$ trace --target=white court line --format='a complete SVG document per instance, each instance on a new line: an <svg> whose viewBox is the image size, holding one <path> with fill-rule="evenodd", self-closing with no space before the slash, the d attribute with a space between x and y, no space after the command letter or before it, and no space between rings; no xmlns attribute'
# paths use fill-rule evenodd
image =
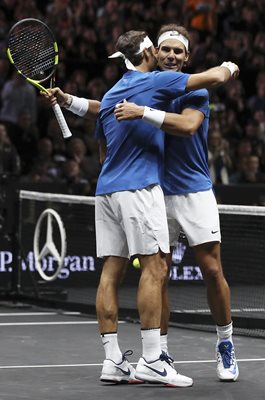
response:
<svg viewBox="0 0 265 400"><path fill-rule="evenodd" d="M100 363L93 363L89 364L54 364L32 365L18 365L0 366L0 369L25 369L44 368L62 368L83 367L90 367L101 366L104 364ZM184 360L182 361L175 361L174 364L197 364L212 363L216 363L216 360ZM265 358L256 358L254 359L237 359L237 362L264 362ZM132 361L131 365L136 365L137 363Z"/></svg>
<svg viewBox="0 0 265 400"><path fill-rule="evenodd" d="M53 312L27 312L19 313L13 312L15 313L0 313L0 317L20 316L49 316L56 315L59 313Z"/></svg>
<svg viewBox="0 0 265 400"><path fill-rule="evenodd" d="M79 312L70 312L64 311L66 312L57 313L59 312L26 312L16 313L18 312L10 313L0 313L0 317L19 316L44 316L63 315L81 315L81 313Z"/></svg>
<svg viewBox="0 0 265 400"><path fill-rule="evenodd" d="M0 327L9 326L31 326L56 325L94 325L98 324L98 321L48 321L46 322L16 322L4 323L0 323ZM119 324L126 323L126 321L119 321Z"/></svg>

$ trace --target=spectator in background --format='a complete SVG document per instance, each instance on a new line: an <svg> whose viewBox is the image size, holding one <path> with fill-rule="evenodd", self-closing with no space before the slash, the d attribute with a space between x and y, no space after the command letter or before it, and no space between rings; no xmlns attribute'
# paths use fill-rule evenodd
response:
<svg viewBox="0 0 265 400"><path fill-rule="evenodd" d="M56 28L55 32L58 32L71 29L73 25L73 11L71 7L70 2L69 0L55 0L51 2L48 2L46 7L45 12L47 19L48 24Z"/></svg>
<svg viewBox="0 0 265 400"><path fill-rule="evenodd" d="M246 161L246 165L244 169L241 177L238 183L264 183L265 179L264 178L264 174L261 172L260 167L260 162L258 156L254 155L251 155L247 157Z"/></svg>
<svg viewBox="0 0 265 400"><path fill-rule="evenodd" d="M252 145L250 140L246 138L241 138L243 139L239 141L235 150L235 158L238 159L245 156L249 156L251 155L253 150Z"/></svg>
<svg viewBox="0 0 265 400"><path fill-rule="evenodd" d="M232 159L234 156L234 150L239 140L241 140L243 136L243 130L237 118L237 114L235 110L229 109L222 113L221 114L221 118L219 118L220 125L220 129L222 133L223 138L227 140L229 143Z"/></svg>
<svg viewBox="0 0 265 400"><path fill-rule="evenodd" d="M25 184L44 183L50 183L54 182L54 179L50 176L49 171L49 167L48 163L36 161L29 172L30 173L21 176L19 181L21 185Z"/></svg>
<svg viewBox="0 0 265 400"><path fill-rule="evenodd" d="M34 0L27 0L26 2L22 0L17 0L14 8L14 12L15 20L17 20L17 21L22 19L31 17L43 20L43 16L42 13L37 5L36 1Z"/></svg>
<svg viewBox="0 0 265 400"><path fill-rule="evenodd" d="M53 151L52 155L53 161L55 164L57 172L56 174L58 179L60 180L62 175L62 171L63 165L66 161L67 159L66 150L66 146L67 142L64 138L62 134L58 125L57 119L54 117L49 120L49 124L47 130L47 138L49 138L52 143L53 147Z"/></svg>
<svg viewBox="0 0 265 400"><path fill-rule="evenodd" d="M236 159L235 162L235 168L233 172L231 174L229 178L230 185L231 184L237 184L242 182L248 167L247 165L248 163L248 156L243 156L241 157Z"/></svg>
<svg viewBox="0 0 265 400"><path fill-rule="evenodd" d="M242 81L237 80L232 81L224 88L225 96L225 100L226 108L234 110L236 112L238 117L241 122L244 120L245 116L245 112L244 89L242 85Z"/></svg>
<svg viewBox="0 0 265 400"><path fill-rule="evenodd" d="M259 74L256 81L256 93L248 99L247 106L251 113L254 113L256 109L257 110L261 110L265 112L265 71L264 71L260 73Z"/></svg>
<svg viewBox="0 0 265 400"><path fill-rule="evenodd" d="M258 125L258 137L263 143L265 146L265 110L256 110L254 114L254 120Z"/></svg>
<svg viewBox="0 0 265 400"><path fill-rule="evenodd" d="M15 175L19 175L21 171L20 163L20 159L18 154L15 148L12 144L9 138L6 127L4 124L0 124L0 174L1 176L6 175L4 176Z"/></svg>
<svg viewBox="0 0 265 400"><path fill-rule="evenodd" d="M79 68L73 72L73 73L71 77L72 82L76 85L75 93L79 96L82 97L86 97L87 95L86 87L86 83L88 80L88 74L86 70Z"/></svg>
<svg viewBox="0 0 265 400"><path fill-rule="evenodd" d="M215 183L229 184L229 173L232 167L232 161L230 155L230 151L229 144L226 140L222 138L221 132L218 129L213 131L209 131L208 142L208 156L209 168L212 182Z"/></svg>
<svg viewBox="0 0 265 400"><path fill-rule="evenodd" d="M83 140L79 138L73 138L68 142L67 151L68 157L73 160L77 163L79 167L80 173L83 177L87 177L89 179L93 177L91 173L93 168L91 168L90 162L89 158L87 154L87 148Z"/></svg>
<svg viewBox="0 0 265 400"><path fill-rule="evenodd" d="M253 153L257 154L257 150L260 145L261 145L262 147L263 143L259 136L259 122L252 118L248 120L247 121L245 125L245 138L249 140L251 144Z"/></svg>
<svg viewBox="0 0 265 400"><path fill-rule="evenodd" d="M72 159L67 159L64 164L63 162L62 169L62 173L61 177L60 182L65 183L66 183L68 189L68 193L73 193L81 195L89 195L90 193L90 186L89 182L83 175L80 169L80 166L78 162Z"/></svg>
<svg viewBox="0 0 265 400"><path fill-rule="evenodd" d="M184 0L183 13L186 19L185 25L190 29L196 29L201 34L204 39L207 33L214 33L216 29L216 4L215 0Z"/></svg>
<svg viewBox="0 0 265 400"><path fill-rule="evenodd" d="M0 58L0 90L1 90L7 80L9 68L9 63L7 59Z"/></svg>
<svg viewBox="0 0 265 400"><path fill-rule="evenodd" d="M107 89L111 88L118 80L119 78L119 70L117 65L112 63L107 63L103 71L103 78L104 84L105 84Z"/></svg>
<svg viewBox="0 0 265 400"><path fill-rule="evenodd" d="M87 87L88 97L89 98L100 101L102 98L107 89L107 88L104 82L101 78L93 78L89 83Z"/></svg>
<svg viewBox="0 0 265 400"><path fill-rule="evenodd" d="M13 130L11 138L12 142L16 148L20 157L21 161L21 173L24 174L28 173L32 165L32 161L36 155L37 149L37 145L39 138L39 131L36 124L32 123L31 115L28 110L26 110L21 112L18 116L17 124Z"/></svg>
<svg viewBox="0 0 265 400"><path fill-rule="evenodd" d="M51 180L55 181L59 178L60 172L58 167L54 159L53 154L53 144L51 140L47 137L46 137L39 139L39 140L37 144L37 152L34 159L33 160L33 168L34 170L36 166L42 168L42 172L48 176Z"/></svg>
<svg viewBox="0 0 265 400"><path fill-rule="evenodd" d="M10 182L10 178L18 177L20 173L20 161L19 157L15 148L12 144L9 138L6 127L5 125L0 123L0 189L0 231L4 230L7 215L8 201L10 204L10 200L8 196L8 183Z"/></svg>
<svg viewBox="0 0 265 400"><path fill-rule="evenodd" d="M0 120L6 122L16 125L18 121L19 115L26 110L30 113L32 123L36 123L37 119L36 96L36 89L30 84L21 76L16 72L14 72L12 78L5 83L2 90L1 96L2 106L0 112Z"/></svg>

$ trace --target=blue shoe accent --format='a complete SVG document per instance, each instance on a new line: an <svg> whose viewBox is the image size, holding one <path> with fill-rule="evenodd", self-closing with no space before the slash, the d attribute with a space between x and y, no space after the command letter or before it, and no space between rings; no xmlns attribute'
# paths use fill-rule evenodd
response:
<svg viewBox="0 0 265 400"><path fill-rule="evenodd" d="M222 358L224 368L230 368L234 361L234 347L230 341L223 341L225 342L221 342L218 347L219 352Z"/></svg>
<svg viewBox="0 0 265 400"><path fill-rule="evenodd" d="M217 368L217 374L218 378L222 381L236 381L239 375L239 371L235 355L235 351L233 343L227 340L219 343L216 348Z"/></svg>
<svg viewBox="0 0 265 400"><path fill-rule="evenodd" d="M174 368L174 360L169 354L164 351L163 350L160 356L160 360L165 361L172 367Z"/></svg>

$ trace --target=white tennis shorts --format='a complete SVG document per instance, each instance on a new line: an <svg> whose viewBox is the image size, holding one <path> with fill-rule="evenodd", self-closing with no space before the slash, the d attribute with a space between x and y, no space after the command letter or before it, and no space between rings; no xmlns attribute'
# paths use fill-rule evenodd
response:
<svg viewBox="0 0 265 400"><path fill-rule="evenodd" d="M165 196L168 224L169 230L170 246L175 246L178 241L180 231L184 232L191 247L204 243L216 241L220 242L221 240L219 214L216 199L212 190L206 191L179 195Z"/></svg>
<svg viewBox="0 0 265 400"><path fill-rule="evenodd" d="M139 190L115 192L111 194L96 196L95 207L96 231L97 253L97 257L112 256L117 256L127 258L137 254L148 255L156 254L160 248L162 252L169 253L169 239L166 212L163 192L160 186L156 185Z"/></svg>

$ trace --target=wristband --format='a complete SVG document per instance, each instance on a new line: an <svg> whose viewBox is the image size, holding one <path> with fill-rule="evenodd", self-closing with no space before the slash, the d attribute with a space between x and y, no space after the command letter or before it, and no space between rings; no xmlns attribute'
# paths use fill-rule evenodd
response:
<svg viewBox="0 0 265 400"><path fill-rule="evenodd" d="M84 116L87 112L89 108L89 103L88 99L82 98L75 96L71 95L72 99L72 100L69 106L66 107L66 109L79 116Z"/></svg>
<svg viewBox="0 0 265 400"><path fill-rule="evenodd" d="M144 113L142 119L145 121L158 128L162 128L161 127L164 121L165 115L166 114L165 111L162 111L145 106L144 109Z"/></svg>
<svg viewBox="0 0 265 400"><path fill-rule="evenodd" d="M237 70L236 65L234 63L230 62L224 62L220 65L223 67L226 67L228 70L229 68L229 70L231 74L232 77Z"/></svg>

